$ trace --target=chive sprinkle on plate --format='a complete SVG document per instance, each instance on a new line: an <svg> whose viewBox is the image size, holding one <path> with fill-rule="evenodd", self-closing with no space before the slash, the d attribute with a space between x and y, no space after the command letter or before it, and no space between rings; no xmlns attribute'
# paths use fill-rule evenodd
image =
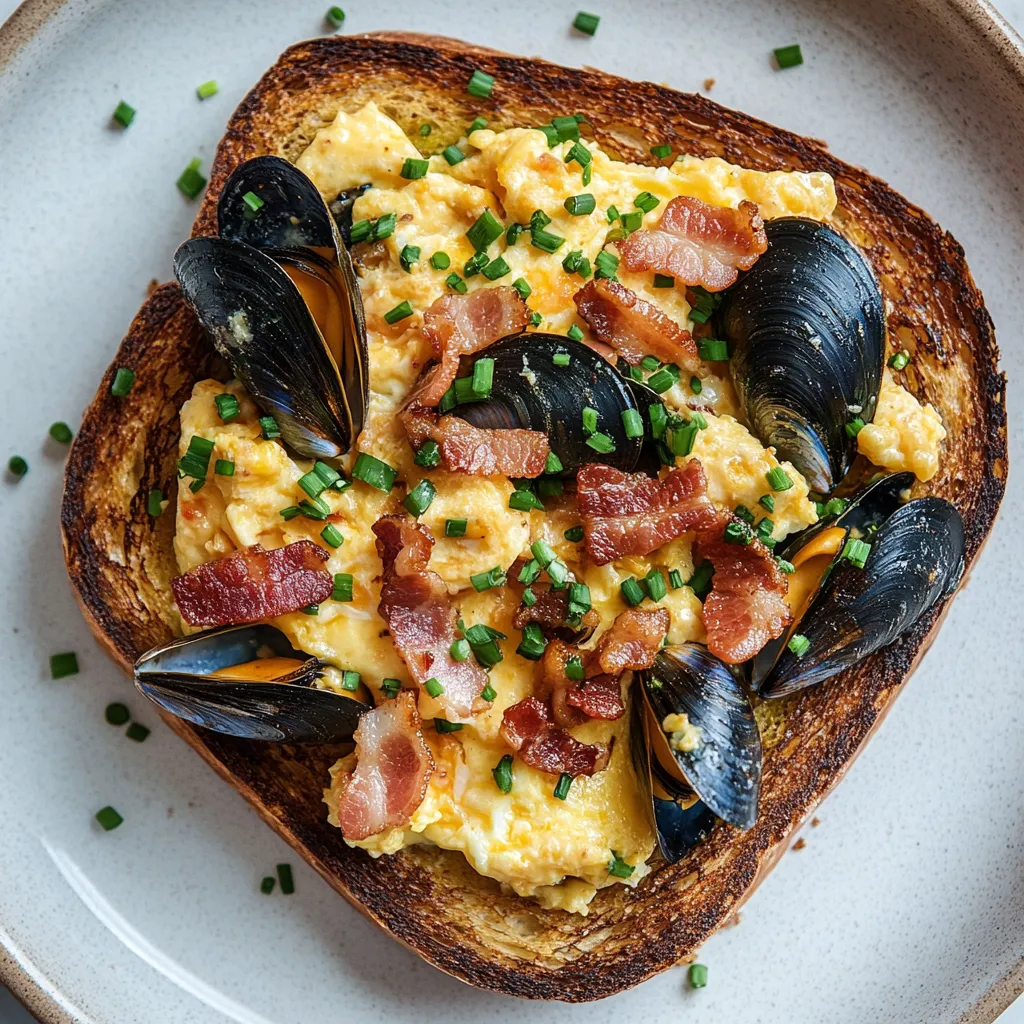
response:
<svg viewBox="0 0 1024 1024"><path fill-rule="evenodd" d="M779 69L782 70L802 65L803 59L800 44L793 44L786 46L774 49L773 53Z"/></svg>

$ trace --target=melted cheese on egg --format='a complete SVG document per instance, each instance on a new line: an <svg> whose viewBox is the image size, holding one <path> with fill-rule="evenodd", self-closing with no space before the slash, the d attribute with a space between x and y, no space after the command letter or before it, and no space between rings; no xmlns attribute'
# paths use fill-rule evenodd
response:
<svg viewBox="0 0 1024 1024"><path fill-rule="evenodd" d="M563 536L579 520L574 498L548 499L546 512L508 509L513 484L505 477L471 477L417 468L397 414L433 350L421 334L422 312L446 292L445 280L474 253L465 231L488 208L504 223L526 223L537 208L551 216L549 231L567 240L554 256L531 246L528 231L511 247L503 234L489 250L511 267L498 285L524 278L530 286L529 306L542 315L541 331L564 332L577 321L572 298L584 280L561 269L564 255L577 249L592 262L605 244L608 206L629 212L643 190L660 200L642 221L655 224L669 199L684 194L727 207L752 199L765 217L796 216L826 219L835 207L835 190L828 174L750 171L717 159L682 158L669 168L615 162L590 141L592 179L584 189L578 164L565 162L570 142L550 148L539 130L477 131L461 143L467 158L454 166L433 154L426 176L409 182L399 176L404 160L422 155L395 123L371 102L355 113L342 112L319 133L297 162L330 201L342 190L371 183L353 206L356 221L396 214L396 228L359 278L370 343L369 416L356 446L395 467L399 482L388 496L357 481L343 493L322 493L344 542L329 552L328 571L353 574L353 601L322 603L318 615L292 614L274 620L294 645L337 669L356 670L376 700L383 678L411 681L377 613L381 568L371 527L381 515L402 511L401 498L427 474L437 491L422 520L436 540L430 565L448 585L453 604L467 625L483 622L507 634L503 660L489 672L496 700L455 734L438 734L428 723L442 711L422 690L418 704L437 769L410 824L354 844L381 856L424 841L461 853L476 870L545 905L583 914L598 888L616 883L635 885L645 874L656 841L629 758L628 714L616 722L592 721L572 732L580 741L615 745L607 771L574 781L566 801L553 798L554 779L515 760L513 790L505 795L495 785L491 771L508 750L498 734L504 709L532 694L536 666L513 653L519 636L511 624L519 593L509 586L476 593L468 577L498 566L505 569L543 538L589 588L602 632L625 607L619 586L627 577L678 570L686 580L694 570L690 537L680 537L651 554L596 567L583 558L583 545ZM318 540L323 524L298 517L285 522L278 513L301 498L296 481L311 465L261 437L257 410L238 383L202 381L181 411L182 453L194 434L215 441L214 457L234 460L234 477L211 476L197 493L179 488L175 548L181 572L250 543L273 547L304 539ZM701 459L714 503L729 510L741 503L763 515L757 499L768 490L765 473L781 464L746 429L729 379L709 374L696 397L685 380L663 396L670 408L711 407L689 457ZM774 535L779 538L816 521L806 482L791 465L782 463L795 486L775 494ZM701 602L688 587L670 589L660 604L670 611L669 643L705 639ZM621 281L688 329L693 327L683 289L654 289L653 276L621 272ZM911 404L918 424L928 412L886 390L875 425L904 421ZM337 762L325 797L332 821L352 757ZM220 421L213 398L226 390L238 397L242 413L229 424ZM594 195L597 209L589 215L571 216L563 200L584 190ZM412 304L414 315L390 326L383 315L403 300ZM608 875L612 853L636 868L628 880ZM445 521L467 518L465 537L445 538ZM420 258L406 270L399 262L406 245L420 248ZM448 255L451 267L436 271L428 260L439 251ZM470 290L493 284L478 274L465 282Z"/></svg>

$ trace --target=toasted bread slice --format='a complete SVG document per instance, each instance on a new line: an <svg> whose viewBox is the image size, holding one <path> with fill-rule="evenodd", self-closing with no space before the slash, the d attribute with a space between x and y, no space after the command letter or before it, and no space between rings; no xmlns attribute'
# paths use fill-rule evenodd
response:
<svg viewBox="0 0 1024 1024"><path fill-rule="evenodd" d="M911 390L941 411L948 434L940 471L926 489L955 502L966 523L968 561L975 559L995 519L1007 472L1004 390L992 324L956 241L881 181L834 158L821 144L718 106L706 99L654 85L502 54L434 37L387 34L315 40L290 47L237 108L220 146L194 233L215 234L217 195L237 164L264 152L294 159L339 109L354 111L371 99L409 131L426 119L439 126L429 138L432 152L455 140L479 112L496 128L543 123L559 113L585 111L592 135L614 156L644 162L653 143L670 142L676 151L724 158L755 169L825 170L835 178L839 199L834 223L866 251L887 294L890 332L914 357L906 372ZM896 643L841 677L778 704L764 738L765 762L758 821L744 834L722 824L678 865L657 864L636 890L619 885L600 890L587 917L541 908L471 871L462 856L421 845L377 860L347 846L327 820L320 794L337 751L252 744L192 728L174 718L168 723L227 780L351 903L438 968L476 986L518 996L576 1001L597 999L630 987L690 955L744 901L786 848L791 834L842 776L884 715L939 627L941 606ZM227 376L174 285L164 285L143 304L86 414L68 461L61 523L68 570L84 612L100 642L126 671L141 652L169 638L175 628L169 580L176 572L172 544L173 516L148 517L147 496L152 487L175 499L179 409L197 379ZM494 75L499 85L489 101L468 96L464 85L476 67ZM134 368L138 381L128 398L112 397L110 386L117 366Z"/></svg>

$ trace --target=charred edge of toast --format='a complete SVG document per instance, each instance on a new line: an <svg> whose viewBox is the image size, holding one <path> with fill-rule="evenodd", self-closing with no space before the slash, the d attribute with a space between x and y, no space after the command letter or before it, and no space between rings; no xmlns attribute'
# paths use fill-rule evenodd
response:
<svg viewBox="0 0 1024 1024"><path fill-rule="evenodd" d="M471 872L461 855L420 848L377 860L345 846L337 829L327 824L319 795L335 752L273 745L259 746L196 730L175 719L170 724L352 904L434 965L473 985L510 995L579 1001L601 998L636 984L692 953L751 892L785 848L787 838L845 772L935 634L943 612L939 609L897 642L851 672L787 700L787 729L802 740L794 750L768 749L757 825L745 834L720 824L706 842L673 867L660 862L635 891L619 885L599 892L587 918L541 909ZM467 122L481 112L497 126L538 123L578 109L593 117L592 132L612 153L648 162L647 146L663 141L699 156L718 155L749 167L827 170L836 179L845 225L868 232L861 241L880 276L896 274L889 330L909 329L916 342L913 388L942 407L951 435L943 469L928 490L954 499L965 517L969 561L975 558L995 518L1006 480L1005 389L991 322L956 241L880 181L831 157L825 147L695 96L430 38L392 35L321 39L291 47L241 103L220 146L194 233L212 233L216 196L234 165L260 152L294 152L299 110L313 99L336 110L356 88L400 89L411 95L444 92L450 114ZM88 411L69 457L62 523L68 566L80 602L98 639L126 668L143 649L170 636L175 624L165 575L174 573L171 512L153 522L144 509L152 486L174 500L179 411L195 380L225 374L173 285L163 287L143 305ZM948 376L975 396L975 405L957 416L939 400ZM496 76L495 96L486 102L465 95L465 82L476 67ZM118 364L138 369L136 385L128 399L115 399L108 390ZM910 273L887 263L890 246L912 263Z"/></svg>

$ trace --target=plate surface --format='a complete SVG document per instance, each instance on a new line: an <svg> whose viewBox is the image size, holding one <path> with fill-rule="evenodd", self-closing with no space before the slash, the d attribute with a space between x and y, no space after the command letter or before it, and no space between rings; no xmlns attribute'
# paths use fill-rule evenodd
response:
<svg viewBox="0 0 1024 1024"><path fill-rule="evenodd" d="M700 958L711 968L709 988L690 993L680 969L600 1004L533 1006L471 990L421 963L350 909L157 721L88 637L64 578L57 526L63 451L45 435L54 419L75 423L152 278L168 279L172 249L187 233L195 208L174 189L175 178L195 154L208 164L231 108L288 43L324 30L316 5L257 0L152 4L137 0L56 3L32 0L0 37L0 150L8 159L8 194L0 209L2 455L24 454L32 468L22 482L1 481L0 500L7 540L0 550L0 619L9 633L0 655L0 879L0 975L48 1021L282 1024L298 1021L408 1019L429 1022L611 1020L789 1022L946 1022L991 1020L1014 993L1010 975L1024 960L1024 718L1018 680L1024 645L1019 617L1024 555L1013 526L1024 512L1022 486L1012 474L1002 516L965 592L955 603L940 636L875 739L806 833L807 847L788 855L743 911L742 923L711 939ZM963 13L968 4L735 0L709 5L641 0L606 7L594 39L568 29L579 3L377 3L347 8L346 32L392 29L434 32L692 90L714 77L713 99L829 142L838 156L867 166L932 214L961 241L994 318L1010 383L1012 460L1021 437L1024 302L1019 286L1024 78L995 22ZM103 721L104 705L122 699L155 732L140 746ZM259 896L257 881L284 860L296 868L296 895ZM770 49L800 41L807 63L785 74L772 69ZM49 679L49 654L77 650L82 674L62 682ZM122 97L139 110L128 132L109 128L109 113ZM101 833L91 815L109 802L126 817L117 832ZM200 104L193 89L214 77L219 94ZM1024 0L1005 5L1013 21L1024 24ZM4 51L38 22L43 23L12 55Z"/></svg>

